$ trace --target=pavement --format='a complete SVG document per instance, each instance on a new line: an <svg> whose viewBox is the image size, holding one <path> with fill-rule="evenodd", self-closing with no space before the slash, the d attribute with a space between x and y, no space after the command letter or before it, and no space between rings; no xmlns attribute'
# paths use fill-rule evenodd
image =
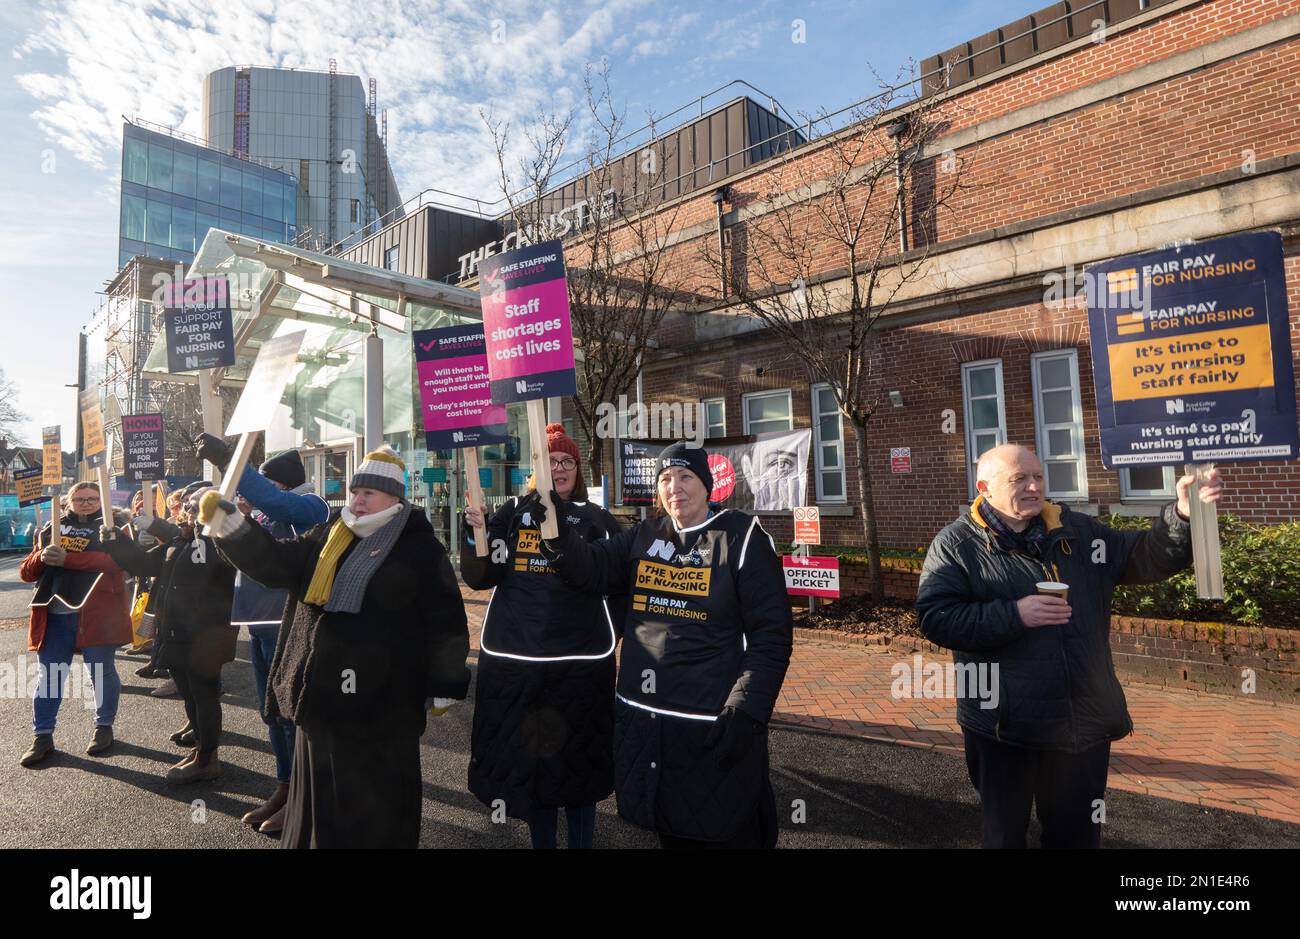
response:
<svg viewBox="0 0 1300 939"><path fill-rule="evenodd" d="M184 721L180 701L147 696L158 683L133 676L140 658L120 655L117 668L124 684L113 750L96 759L83 753L94 719L77 697L65 701L56 738L59 751L38 769L22 769L16 761L30 741L30 701L4 685L28 664L24 618L0 621L0 826L0 848L37 847L273 847L278 843L241 825L238 819L273 790L273 759L256 707L246 642L223 672L223 777L213 782L178 788L163 783L161 774L184 754L167 739ZM895 702L881 682L900 655L800 640L771 731L772 778L782 825L782 848L973 847L978 844L979 812L951 721L951 701ZM1296 773L1263 756L1271 771L1218 763L1216 756L1184 757L1179 766L1158 772L1159 762L1128 766L1120 760L1144 753L1117 749L1106 806L1106 847L1300 847L1300 825L1272 816L1266 799L1239 793L1223 806L1193 803L1156 790L1191 775L1213 776L1224 768L1245 774L1274 798L1280 785L1296 785ZM424 816L422 847L527 847L527 829L517 820L498 825L465 788L472 704L467 701L431 723L422 741ZM597 847L651 848L658 839L620 820L611 798L598 806ZM1268 730L1295 750L1295 710L1243 702L1264 724L1271 711L1283 730ZM465 591L475 640L487 595ZM1143 725L1162 717L1130 689L1135 721ZM0 604L9 595L4 582L15 575L0 568ZM1138 769L1149 775L1140 786L1126 778Z"/></svg>

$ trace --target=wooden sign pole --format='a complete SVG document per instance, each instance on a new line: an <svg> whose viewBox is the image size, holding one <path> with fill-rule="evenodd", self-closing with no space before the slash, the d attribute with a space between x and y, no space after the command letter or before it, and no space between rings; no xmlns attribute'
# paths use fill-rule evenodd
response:
<svg viewBox="0 0 1300 939"><path fill-rule="evenodd" d="M485 514L485 508L481 485L477 456L477 447L467 447L462 450L465 461L466 487L466 497L470 506ZM479 557L485 557L488 553L487 534L485 526L474 526L475 554Z"/></svg>
<svg viewBox="0 0 1300 939"><path fill-rule="evenodd" d="M1199 499L1201 483L1214 468L1213 464L1189 464L1185 470L1197 479L1190 490L1190 520L1198 598L1207 599L1223 599L1223 582L1217 505L1213 503L1204 503Z"/></svg>
<svg viewBox="0 0 1300 939"><path fill-rule="evenodd" d="M229 502L234 502L238 482L246 465L247 465L257 438L260 431L250 431L242 434L237 444L219 489L222 499ZM205 535L211 536L214 529L218 528L227 517L225 512L218 508L204 530Z"/></svg>
<svg viewBox="0 0 1300 939"><path fill-rule="evenodd" d="M112 456L112 449L106 438L106 445L103 455L103 459L97 469L98 484L101 502L102 524L110 528L116 528L111 499L111 487L109 473L109 467Z"/></svg>
<svg viewBox="0 0 1300 939"><path fill-rule="evenodd" d="M57 493L51 496L51 531L47 545L61 544L61 516L59 510L60 497ZM39 518L33 541L35 545L39 543L40 532Z"/></svg>
<svg viewBox="0 0 1300 939"><path fill-rule="evenodd" d="M142 481L142 515L147 520L154 518L154 496L153 481L147 479Z"/></svg>
<svg viewBox="0 0 1300 939"><path fill-rule="evenodd" d="M555 506L551 503L550 495L553 485L550 469L549 447L546 435L546 423L545 402L540 399L527 400L527 416L530 438L533 475L537 491L548 512L539 532L544 540L558 538L558 522Z"/></svg>
<svg viewBox="0 0 1300 939"><path fill-rule="evenodd" d="M198 373L198 382L202 420L204 432L222 438L222 417L219 400L215 393L212 382L212 369L200 369ZM205 478L215 485L220 485L223 477L221 471L205 460Z"/></svg>

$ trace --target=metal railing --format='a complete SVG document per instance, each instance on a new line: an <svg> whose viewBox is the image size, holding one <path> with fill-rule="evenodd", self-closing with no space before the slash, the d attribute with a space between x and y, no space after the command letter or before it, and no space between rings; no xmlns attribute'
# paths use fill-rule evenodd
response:
<svg viewBox="0 0 1300 939"><path fill-rule="evenodd" d="M123 120L134 126L180 140L250 163L274 170L296 180L296 176L280 167L256 158L245 155L234 150L215 146L201 138L184 132L173 127L162 125L140 118L123 115Z"/></svg>

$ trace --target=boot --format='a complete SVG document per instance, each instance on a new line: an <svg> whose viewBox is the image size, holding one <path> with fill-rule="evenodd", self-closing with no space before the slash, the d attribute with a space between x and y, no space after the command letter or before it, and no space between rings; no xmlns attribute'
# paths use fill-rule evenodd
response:
<svg viewBox="0 0 1300 939"><path fill-rule="evenodd" d="M287 812L287 804L282 807L259 826L258 832L269 835L278 835L282 833Z"/></svg>
<svg viewBox="0 0 1300 939"><path fill-rule="evenodd" d="M35 736L32 744L20 759L20 765L24 767L31 767L43 761L55 751L52 734L40 734Z"/></svg>
<svg viewBox="0 0 1300 939"><path fill-rule="evenodd" d="M273 794L259 807L245 814L242 819L243 823L257 828L282 809L287 800L288 784L278 784Z"/></svg>
<svg viewBox="0 0 1300 939"><path fill-rule="evenodd" d="M87 755L98 756L108 751L114 742L113 732L111 726L96 726L93 736L85 751Z"/></svg>
<svg viewBox="0 0 1300 939"><path fill-rule="evenodd" d="M182 747L192 748L196 746L197 742L196 732L191 724L187 723L185 727L178 731L170 735L171 741Z"/></svg>
<svg viewBox="0 0 1300 939"><path fill-rule="evenodd" d="M215 750L208 754L206 759L201 762L197 748L188 760L175 766L166 773L165 780L170 783L181 784L213 780L221 776L222 768L217 758Z"/></svg>

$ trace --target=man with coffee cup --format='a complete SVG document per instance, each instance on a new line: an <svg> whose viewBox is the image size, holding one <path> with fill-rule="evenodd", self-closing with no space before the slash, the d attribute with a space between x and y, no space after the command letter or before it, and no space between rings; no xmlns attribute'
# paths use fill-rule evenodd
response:
<svg viewBox="0 0 1300 939"><path fill-rule="evenodd" d="M1190 492L1196 478L1184 475L1177 483L1177 501L1166 505L1148 531L1120 531L1046 500L1043 465L1030 449L1009 444L990 449L977 461L977 500L932 541L918 585L917 607L922 631L932 642L953 650L957 665L991 670L990 679L967 684L987 688L996 679L997 701L958 698L958 721L963 729L967 767L982 804L983 847L1025 847L1030 814L1036 802L1043 847L1098 847L1111 741L1131 733L1132 723L1110 654L1109 631L1112 596L1116 585L1154 583L1169 577L1191 564ZM1217 471L1201 480L1200 501L1217 502L1223 489Z"/></svg>

